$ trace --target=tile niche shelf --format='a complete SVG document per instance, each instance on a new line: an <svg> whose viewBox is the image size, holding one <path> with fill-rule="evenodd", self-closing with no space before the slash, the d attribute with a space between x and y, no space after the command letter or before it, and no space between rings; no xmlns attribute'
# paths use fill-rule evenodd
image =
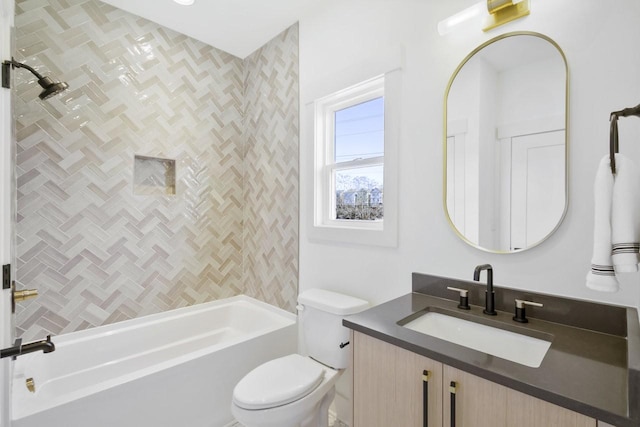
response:
<svg viewBox="0 0 640 427"><path fill-rule="evenodd" d="M175 160L145 156L134 155L134 180L133 191L135 195L176 195L176 190L175 179L176 171Z"/></svg>

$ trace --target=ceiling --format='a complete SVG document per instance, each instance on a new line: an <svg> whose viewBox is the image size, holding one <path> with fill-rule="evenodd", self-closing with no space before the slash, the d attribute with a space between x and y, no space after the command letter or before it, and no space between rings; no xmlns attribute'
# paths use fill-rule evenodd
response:
<svg viewBox="0 0 640 427"><path fill-rule="evenodd" d="M297 21L315 5L322 3L322 0L196 0L192 6L180 6L172 0L102 0L104 2L189 36L243 59Z"/></svg>

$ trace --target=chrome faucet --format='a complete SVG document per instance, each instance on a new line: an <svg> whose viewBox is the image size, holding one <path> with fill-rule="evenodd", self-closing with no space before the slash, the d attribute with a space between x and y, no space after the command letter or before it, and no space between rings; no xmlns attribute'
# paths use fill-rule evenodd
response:
<svg viewBox="0 0 640 427"><path fill-rule="evenodd" d="M480 281L480 274L482 270L487 270L487 289L485 292L485 308L482 312L488 315L496 315L497 313L495 310L495 293L493 289L493 272L491 264L483 264L475 267L474 274L474 281Z"/></svg>

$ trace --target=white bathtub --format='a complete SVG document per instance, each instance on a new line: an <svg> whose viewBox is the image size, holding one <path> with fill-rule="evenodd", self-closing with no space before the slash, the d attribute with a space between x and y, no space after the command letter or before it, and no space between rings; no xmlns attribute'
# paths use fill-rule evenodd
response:
<svg viewBox="0 0 640 427"><path fill-rule="evenodd" d="M83 331L52 337L57 350L47 354L39 352L17 357L13 380L12 409L13 427L185 427L223 427L232 421L230 409L233 387L249 370L270 359L295 352L297 348L297 331L295 315L245 296L240 296L157 314ZM35 393L29 392L25 384L26 378L34 378Z"/></svg>

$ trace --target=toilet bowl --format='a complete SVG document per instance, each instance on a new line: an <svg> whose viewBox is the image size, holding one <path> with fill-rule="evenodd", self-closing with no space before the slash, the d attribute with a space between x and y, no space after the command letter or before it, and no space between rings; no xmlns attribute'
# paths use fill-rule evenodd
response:
<svg viewBox="0 0 640 427"><path fill-rule="evenodd" d="M344 316L360 312L370 305L364 300L324 290L313 289L300 294L298 300L299 319L303 337L309 356L294 354L269 361L248 373L233 389L232 413L236 419L246 427L328 427L328 409L335 396L335 384L350 361L349 331L341 325Z"/></svg>
<svg viewBox="0 0 640 427"><path fill-rule="evenodd" d="M316 427L328 425L328 410L335 394L335 385L342 372L328 367L308 357L294 354L267 362L246 375L237 385L233 395L232 415L246 427Z"/></svg>

